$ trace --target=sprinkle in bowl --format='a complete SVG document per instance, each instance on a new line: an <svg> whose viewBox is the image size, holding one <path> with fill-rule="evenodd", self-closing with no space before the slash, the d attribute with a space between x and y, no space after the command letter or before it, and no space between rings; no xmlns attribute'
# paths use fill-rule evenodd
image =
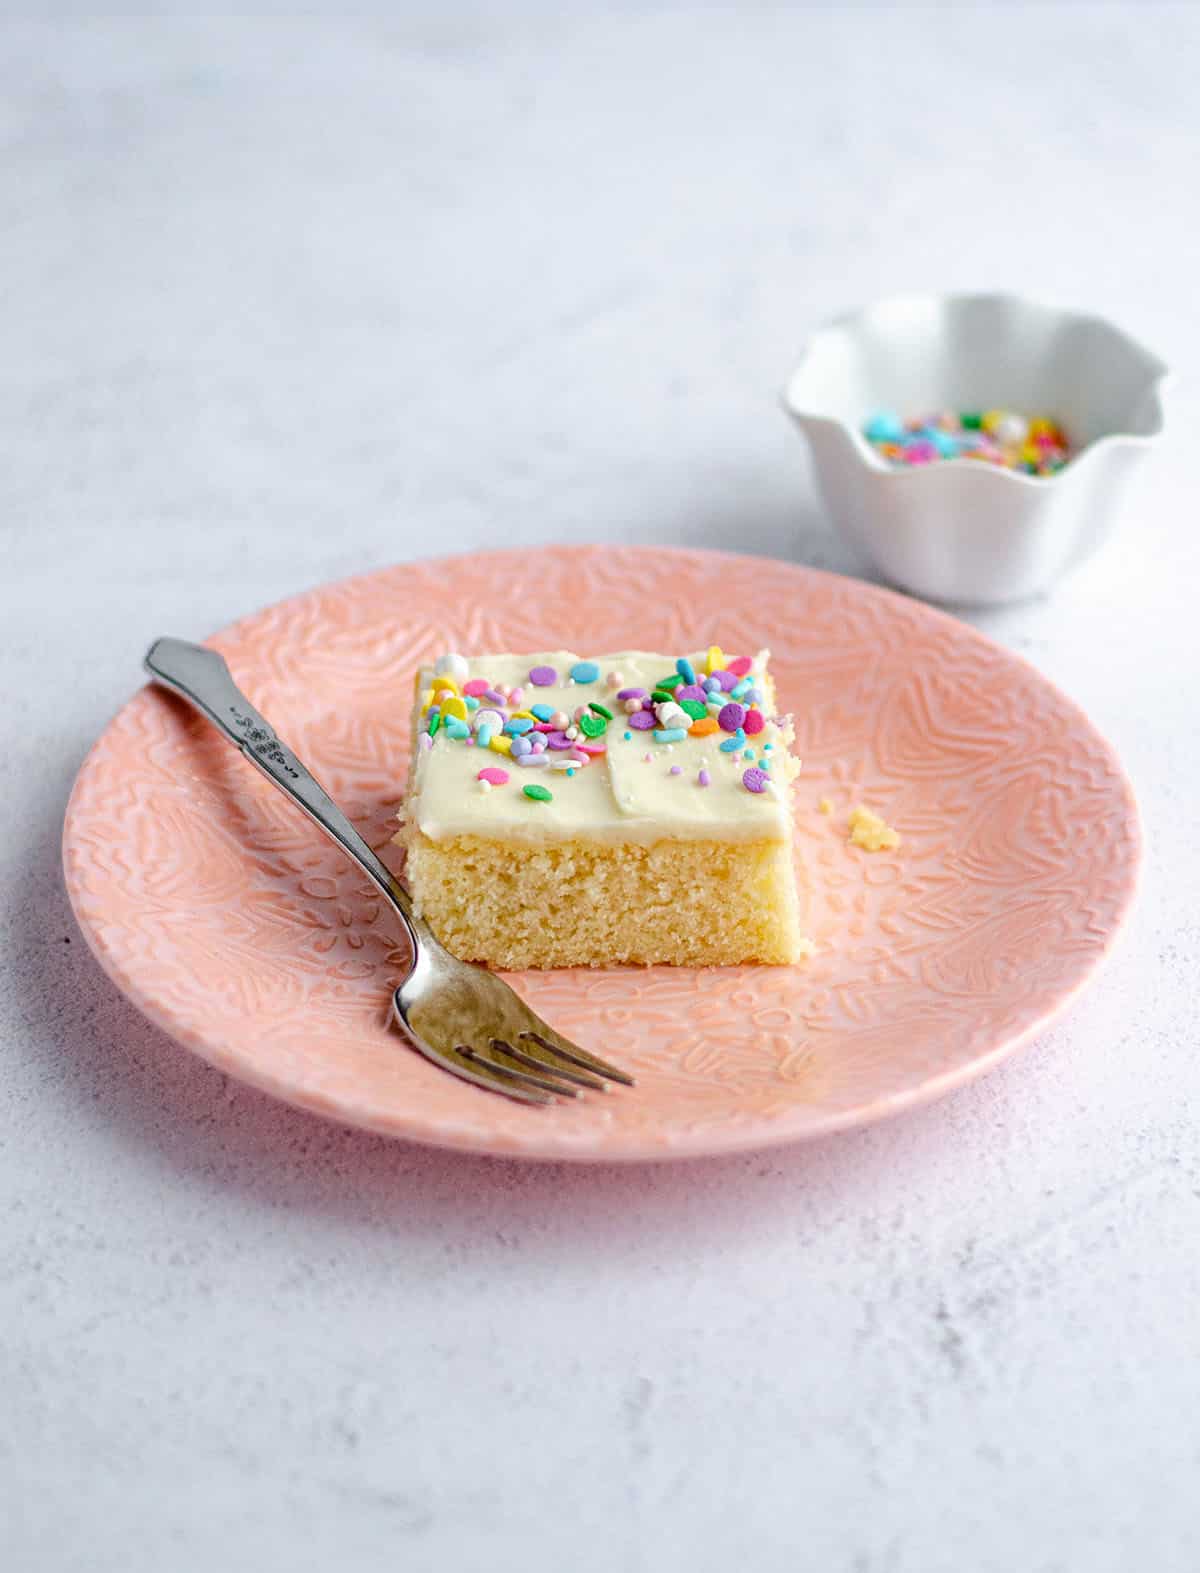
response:
<svg viewBox="0 0 1200 1573"><path fill-rule="evenodd" d="M1000 604L1040 593L1102 545L1120 516L1125 487L1163 430L1162 389L1169 370L1158 357L1106 319L1044 306L1010 294L893 297L837 319L814 335L784 391L784 406L806 435L823 501L840 531L894 585L929 599L962 604ZM873 413L885 408L910 416L925 411L1019 410L1051 413L1070 436L1071 457L1056 474L1031 474L961 455L919 465L890 463L863 433Z"/></svg>

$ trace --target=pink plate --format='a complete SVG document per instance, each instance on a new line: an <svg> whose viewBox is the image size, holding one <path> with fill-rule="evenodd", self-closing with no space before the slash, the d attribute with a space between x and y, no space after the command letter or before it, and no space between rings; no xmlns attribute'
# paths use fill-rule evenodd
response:
<svg viewBox="0 0 1200 1573"><path fill-rule="evenodd" d="M798 968L573 971L513 978L537 1009L579 1041L635 1070L639 1086L546 1111L517 1105L438 1072L387 1026L389 994L402 969L399 930L352 865L202 721L169 696L146 688L123 709L84 762L69 805L63 842L68 887L81 928L107 973L147 1016L218 1068L303 1108L384 1133L451 1147L543 1159L625 1160L719 1153L808 1137L868 1122L933 1098L989 1068L1044 1026L1081 989L1111 946L1133 896L1141 846L1135 802L1115 756L1077 707L1023 662L950 617L896 594L794 565L700 551L602 547L525 550L405 565L307 593L244 620L214 638L238 680L378 847L386 844L406 771L412 670L440 650L695 648L717 642L730 653L770 645L782 701L795 712L804 770L795 792L798 856L816 957ZM899 852L868 854L846 843L846 812L860 800L883 814L904 836Z"/></svg>

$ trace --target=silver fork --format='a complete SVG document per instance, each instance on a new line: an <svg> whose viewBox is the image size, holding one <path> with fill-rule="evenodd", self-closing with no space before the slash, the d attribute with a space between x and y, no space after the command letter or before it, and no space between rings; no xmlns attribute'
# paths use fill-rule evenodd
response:
<svg viewBox="0 0 1200 1573"><path fill-rule="evenodd" d="M583 1089L606 1090L608 1081L634 1085L630 1075L577 1046L547 1024L496 974L451 956L412 908L411 898L321 786L236 686L223 658L212 649L171 638L159 638L150 648L143 663L152 678L190 703L320 827L355 862L397 912L408 934L414 954L410 972L393 996L394 1018L423 1055L440 1067L476 1085L528 1104L553 1104L559 1096L578 1097Z"/></svg>

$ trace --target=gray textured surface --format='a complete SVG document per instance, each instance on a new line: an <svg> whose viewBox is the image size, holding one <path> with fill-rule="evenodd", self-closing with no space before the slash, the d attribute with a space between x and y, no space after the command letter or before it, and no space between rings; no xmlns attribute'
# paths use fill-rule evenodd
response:
<svg viewBox="0 0 1200 1573"><path fill-rule="evenodd" d="M765 1157L629 1172L536 1169L432 1154L322 1125L221 1080L140 1021L91 965L62 897L56 847L65 795L85 748L132 687L150 634L197 635L322 578L446 548L591 537L733 545L844 568L772 396L807 329L831 312L895 287L1007 285L1111 313L1185 369L1197 361L1195 165L1200 19L1193 8L977 12L530 14L448 20L431 5L424 22L85 22L0 27L0 377L3 969L0 975L0 1562L21 1573L397 1568L865 1573L1190 1573L1200 1562L1193 1484L1200 1444L1197 914L1197 533L1187 442L1163 453L1120 540L1052 599L982 620L1087 706L1129 763L1152 835L1143 902L1118 959L1063 1025L986 1082L891 1127ZM1186 386L1171 403L1177 434L1200 415Z"/></svg>

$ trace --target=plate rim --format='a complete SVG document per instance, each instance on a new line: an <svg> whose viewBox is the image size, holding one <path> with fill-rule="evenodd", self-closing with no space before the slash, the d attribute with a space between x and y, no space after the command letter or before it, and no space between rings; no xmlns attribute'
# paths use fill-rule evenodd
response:
<svg viewBox="0 0 1200 1573"><path fill-rule="evenodd" d="M703 1130L694 1141L684 1134L667 1146L627 1136L618 1149L594 1150L569 1142L541 1139L555 1128L524 1132L518 1146L472 1125L458 1131L444 1119L437 1125L421 1124L419 1108L383 1119L346 1097L325 1096L266 1071L217 1032L207 1038L172 1019L172 1014L110 950L85 907L74 863L82 855L76 834L83 790L100 748L131 707L143 703L154 685L144 683L110 718L82 759L66 803L61 840L63 877L75 922L102 971L135 1009L170 1038L224 1074L301 1111L377 1134L447 1151L519 1161L609 1164L676 1161L733 1155L810 1141L860 1128L924 1107L985 1075L1040 1036L1069 1009L1105 967L1127 931L1140 892L1145 862L1145 830L1134 786L1113 745L1082 706L1024 656L942 608L885 586L795 561L707 547L618 543L624 552L737 561L768 569L772 565L822 581L854 587L855 593L901 604L1017 667L1054 695L1057 704L1074 713L1107 757L1122 798L1130 844L1118 906L1101 943L1080 961L1078 975L1037 1017L966 1062L932 1074L911 1087L804 1122L794 1118L805 1106L795 1105L769 1124L761 1117L747 1129ZM379 565L364 572L324 580L268 603L209 634L204 643L232 637L271 611L344 587L380 578L415 563L511 560L528 556L528 546L477 552L439 553ZM614 542L549 543L556 551L583 554L613 549Z"/></svg>

